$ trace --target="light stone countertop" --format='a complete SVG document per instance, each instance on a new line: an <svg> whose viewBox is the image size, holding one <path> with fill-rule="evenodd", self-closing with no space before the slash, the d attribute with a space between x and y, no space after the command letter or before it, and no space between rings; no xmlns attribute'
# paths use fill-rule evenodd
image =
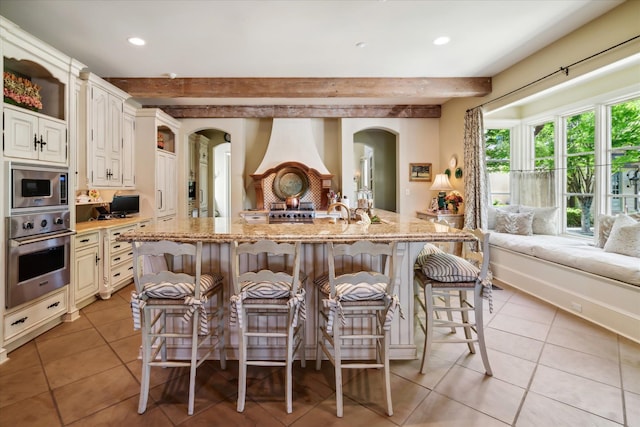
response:
<svg viewBox="0 0 640 427"><path fill-rule="evenodd" d="M117 218L105 220L99 220L80 222L76 223L76 227L75 228L77 233L121 226L127 225L144 221L148 220L151 218L143 217L128 217L126 218Z"/></svg>
<svg viewBox="0 0 640 427"><path fill-rule="evenodd" d="M244 219L208 218L193 218L179 219L168 224L155 224L139 230L124 233L116 240L123 241L151 241L166 240L184 242L193 242L198 241L220 243L226 243L234 241L251 241L266 239L283 242L301 241L306 243L347 242L366 239L374 241L435 242L454 242L473 241L475 237L469 232L453 229L443 225L421 220L411 216L376 210L376 214L381 218L382 223L365 225L340 221L333 225L327 218L316 219L313 224L304 223L288 224L247 224Z"/></svg>

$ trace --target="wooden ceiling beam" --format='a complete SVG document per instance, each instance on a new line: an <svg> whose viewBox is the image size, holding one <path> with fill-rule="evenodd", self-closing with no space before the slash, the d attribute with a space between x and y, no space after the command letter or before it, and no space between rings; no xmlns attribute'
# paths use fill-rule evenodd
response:
<svg viewBox="0 0 640 427"><path fill-rule="evenodd" d="M145 107L153 107L161 109L171 116L177 119L190 118L320 118L439 118L441 114L441 105L148 105Z"/></svg>
<svg viewBox="0 0 640 427"><path fill-rule="evenodd" d="M113 77L105 79L134 97L141 98L426 98L445 98L485 96L492 91L491 77L434 78L174 78L140 78Z"/></svg>

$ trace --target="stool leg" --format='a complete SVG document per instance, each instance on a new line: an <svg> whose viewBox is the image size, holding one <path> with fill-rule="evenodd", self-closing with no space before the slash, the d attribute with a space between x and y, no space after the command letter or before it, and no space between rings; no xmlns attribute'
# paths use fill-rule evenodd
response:
<svg viewBox="0 0 640 427"><path fill-rule="evenodd" d="M244 410L246 394L246 385L247 367L246 363L247 339L244 332L247 325L243 325L239 330L240 335L239 344L239 363L238 386L237 412L243 412ZM242 311L242 318L244 322L248 322L245 310L243 306Z"/></svg>
<svg viewBox="0 0 640 427"><path fill-rule="evenodd" d="M334 319L333 328L334 363L336 387L336 397L337 417L343 417L343 402L342 377L341 354L341 344L339 319Z"/></svg>
<svg viewBox="0 0 640 427"><path fill-rule="evenodd" d="M147 319L149 318L150 314L148 308L144 307L141 316L142 356L142 364L141 385L139 401L138 412L140 414L144 413L146 410L148 398L150 377L150 369L149 362L150 346L149 327Z"/></svg>
<svg viewBox="0 0 640 427"><path fill-rule="evenodd" d="M480 350L481 355L485 369L487 375L492 376L492 370L490 366L485 343L484 330L483 318L482 297L481 293L482 291L482 286L476 286L474 293L474 310L478 343Z"/></svg>
<svg viewBox="0 0 640 427"><path fill-rule="evenodd" d="M434 317L433 302L432 287L430 283L426 283L424 287L425 298L426 308L426 334L424 346L423 357L420 372L425 375L426 371L426 362L430 355L433 338L433 321L434 323L433 315Z"/></svg>

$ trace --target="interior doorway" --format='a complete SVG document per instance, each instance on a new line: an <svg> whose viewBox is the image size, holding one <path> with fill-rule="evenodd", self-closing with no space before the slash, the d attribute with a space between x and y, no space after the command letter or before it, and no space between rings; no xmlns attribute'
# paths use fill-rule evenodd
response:
<svg viewBox="0 0 640 427"><path fill-rule="evenodd" d="M397 213L397 150L396 145L397 137L394 133L381 129L365 129L354 134L354 185L356 192L366 186L373 194L373 207Z"/></svg>
<svg viewBox="0 0 640 427"><path fill-rule="evenodd" d="M203 129L189 135L189 154L187 212L191 217L229 217L231 212L230 189L230 134L218 129Z"/></svg>

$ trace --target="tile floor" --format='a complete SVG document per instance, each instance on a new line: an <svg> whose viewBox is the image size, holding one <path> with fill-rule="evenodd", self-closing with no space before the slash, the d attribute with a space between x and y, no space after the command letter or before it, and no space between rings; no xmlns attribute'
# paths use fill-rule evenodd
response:
<svg viewBox="0 0 640 427"><path fill-rule="evenodd" d="M9 354L9 360L0 366L0 426L192 426L392 426L640 426L640 345L597 327L521 293L506 289L494 292L494 312L486 318L487 343L494 376L485 376L479 355L469 355L464 344L435 346L427 374L419 374L419 360L392 361L394 416L385 416L381 376L379 370L356 371L345 380L345 417L336 418L332 368L326 361L318 373L311 362L304 370L296 363L295 373L294 413L285 413L282 370L265 368L249 370L248 400L245 412L239 415L235 409L237 363L231 362L226 371L221 371L217 362L207 362L198 372L195 415L186 415L188 377L184 369L153 369L150 403L145 415L137 415L140 369L138 360L139 334L133 331L128 302L131 287L121 290L108 301L99 301L83 309L80 320L60 325Z"/></svg>

